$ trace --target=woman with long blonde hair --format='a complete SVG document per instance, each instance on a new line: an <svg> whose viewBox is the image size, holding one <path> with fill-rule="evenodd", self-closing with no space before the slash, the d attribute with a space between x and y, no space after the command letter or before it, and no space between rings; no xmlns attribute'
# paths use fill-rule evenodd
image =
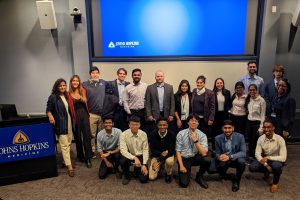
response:
<svg viewBox="0 0 300 200"><path fill-rule="evenodd" d="M75 140L77 152L77 157L80 162L85 162L88 168L92 167L91 159L93 156L91 144L91 137L89 119L89 115L87 103L86 92L81 83L80 77L77 75L73 75L70 80L68 96L68 100L71 108L72 117L75 124L74 138Z"/></svg>

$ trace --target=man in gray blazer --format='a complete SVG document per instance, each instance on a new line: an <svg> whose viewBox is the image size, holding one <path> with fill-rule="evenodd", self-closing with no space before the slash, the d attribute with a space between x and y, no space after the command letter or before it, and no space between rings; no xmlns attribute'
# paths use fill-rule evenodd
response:
<svg viewBox="0 0 300 200"><path fill-rule="evenodd" d="M155 74L155 76L156 82L153 84L148 86L146 92L146 118L149 123L148 131L152 131L155 125L155 120L159 119L161 117L167 118L169 122L169 123L173 121L174 117L175 109L175 104L174 97L173 86L164 82L164 73L162 70L158 70Z"/></svg>

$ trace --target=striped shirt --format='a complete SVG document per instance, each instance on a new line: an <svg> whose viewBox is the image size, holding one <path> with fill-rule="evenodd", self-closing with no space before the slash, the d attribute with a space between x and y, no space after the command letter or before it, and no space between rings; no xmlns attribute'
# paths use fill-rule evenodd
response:
<svg viewBox="0 0 300 200"><path fill-rule="evenodd" d="M143 156L143 165L147 164L149 157L149 148L147 135L144 131L140 130L139 129L137 134L133 134L130 129L125 130L120 136L120 151L122 155L123 156L131 160L133 160L135 156Z"/></svg>
<svg viewBox="0 0 300 200"><path fill-rule="evenodd" d="M119 139L120 135L122 132L121 130L116 128L112 128L112 132L113 133L109 134L104 129L99 132L97 136L97 151L100 152L107 151L111 151L116 149L119 148Z"/></svg>
<svg viewBox="0 0 300 200"><path fill-rule="evenodd" d="M181 153L182 157L186 158L193 157L200 152L197 149L195 144L192 139L190 135L190 129L184 129L177 134L176 141L176 151ZM200 130L196 129L196 134L200 144L202 146L208 151L208 144L206 135L202 132Z"/></svg>

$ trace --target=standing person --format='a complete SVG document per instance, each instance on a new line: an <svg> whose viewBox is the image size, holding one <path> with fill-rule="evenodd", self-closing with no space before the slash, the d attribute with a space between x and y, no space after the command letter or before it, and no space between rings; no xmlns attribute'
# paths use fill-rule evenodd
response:
<svg viewBox="0 0 300 200"><path fill-rule="evenodd" d="M72 140L72 123L70 115L70 109L69 105L67 101L66 82L65 80L60 78L54 83L51 95L49 97L47 103L46 113L49 119L49 121L54 127L54 131L58 138L58 140L61 150L64 162L67 168L67 172L70 177L74 177L75 173L71 161L70 152L70 148Z"/></svg>
<svg viewBox="0 0 300 200"><path fill-rule="evenodd" d="M281 65L275 65L273 69L273 79L268 82L265 87L265 92L264 97L266 101L271 101L277 94L277 86L279 82L283 77L285 72L284 67Z"/></svg>
<svg viewBox="0 0 300 200"><path fill-rule="evenodd" d="M147 135L144 131L140 130L140 120L138 116L133 116L129 118L129 129L123 132L120 137L120 151L122 156L120 162L123 172L123 179L122 184L127 185L130 181L130 165L134 165L134 169L137 176L138 176L141 183L146 183L148 180L148 169L147 165L149 157L149 148Z"/></svg>
<svg viewBox="0 0 300 200"><path fill-rule="evenodd" d="M284 79L280 80L277 86L277 95L273 98L271 102L268 102L268 117L273 120L276 124L275 132L285 138L289 137L295 120L296 103L295 99L290 96L291 87L290 83L288 79L282 78Z"/></svg>
<svg viewBox="0 0 300 200"><path fill-rule="evenodd" d="M87 93L87 98L88 106L90 117L91 140L91 144L93 152L95 153L96 149L96 135L103 127L101 113L102 115L103 105L105 97L106 82L102 79L100 79L100 72L98 68L96 67L91 67L89 72L90 76L89 80L83 83L83 87L86 89ZM96 158L95 156L92 158Z"/></svg>
<svg viewBox="0 0 300 200"><path fill-rule="evenodd" d="M210 137L212 137L211 130L213 124L215 119L215 96L214 92L210 90L205 87L206 80L205 76L201 75L196 79L197 88L194 89L192 93L192 97L191 101L192 107L192 113L197 115L200 119L199 126L198 128L203 132Z"/></svg>
<svg viewBox="0 0 300 200"><path fill-rule="evenodd" d="M113 170L116 174L117 178L121 178L121 174L119 170L119 165L121 156L119 146L119 138L122 132L120 129L116 128L113 127L114 123L113 122L113 117L103 117L103 121L104 129L100 131L97 135L97 150L101 159L102 159L99 168L99 179L105 179L109 173L113 172Z"/></svg>
<svg viewBox="0 0 300 200"><path fill-rule="evenodd" d="M239 81L235 84L235 92L232 97L231 99L232 103L232 106L230 110L230 118L233 122L235 129L235 131L244 135L245 137L245 130L247 119L247 111L245 103L246 103L247 94L244 91L244 87L245 89L243 82Z"/></svg>
<svg viewBox="0 0 300 200"><path fill-rule="evenodd" d="M188 122L189 128L181 131L177 134L176 141L176 155L178 162L178 166L179 182L180 186L186 188L189 184L191 176L191 166L199 166L199 169L196 175L196 182L203 188L207 189L208 185L203 177L204 173L209 169L210 163L210 158L207 157L208 147L207 139L206 135L197 128L200 120L197 115L191 115L187 118Z"/></svg>
<svg viewBox="0 0 300 200"><path fill-rule="evenodd" d="M80 77L77 75L73 75L70 80L68 97L68 101L70 105L72 115L75 126L74 138L75 140L78 160L82 162L86 162L87 167L89 168L93 167L90 159L94 156L93 155L91 144L91 138L89 120L89 115L87 101L86 92L81 83Z"/></svg>
<svg viewBox="0 0 300 200"><path fill-rule="evenodd" d="M117 71L117 76L118 76L116 80L110 82L109 85L114 93L112 94L119 98L119 102L114 112L114 126L124 131L129 128L128 127L127 118L127 114L124 109L122 97L123 95L123 91L124 91L126 86L130 84L129 82L125 81L127 74L127 70L123 68L119 68Z"/></svg>
<svg viewBox="0 0 300 200"><path fill-rule="evenodd" d="M132 70L132 75L133 83L130 83L125 89L123 93L123 102L124 108L129 118L132 116L136 116L140 118L141 125L141 129L145 131L146 130L145 125L145 95L147 87L147 84L142 82L141 81L142 74L140 69L136 68L136 69Z"/></svg>
<svg viewBox="0 0 300 200"><path fill-rule="evenodd" d="M172 130L175 128L171 123L173 122L175 110L175 104L174 97L173 86L168 84L164 82L164 73L162 70L158 70L157 72L156 70L155 77L156 83L153 84L148 86L146 92L146 118L149 124L149 132L153 130L155 126L155 122L158 118L162 117L167 118Z"/></svg>
<svg viewBox="0 0 300 200"><path fill-rule="evenodd" d="M255 149L258 137L262 134L262 128L263 122L265 119L266 107L266 103L264 99L258 94L257 87L255 84L251 84L248 89L249 93L246 102L248 113L246 129L246 135L248 136L249 144L249 156L250 158L254 158L255 153Z"/></svg>
<svg viewBox="0 0 300 200"><path fill-rule="evenodd" d="M176 92L174 96L175 102L175 113L177 129L180 130L182 130L188 128L187 117L192 113L191 106L191 101L192 95L189 82L187 81L189 80L182 80L179 85L178 87L178 91Z"/></svg>
<svg viewBox="0 0 300 200"><path fill-rule="evenodd" d="M240 82L241 80L244 84L245 88L245 92L248 93L248 88L250 84L255 84L257 87L260 95L263 96L264 96L264 82L263 78L257 75L256 76L257 70L257 66L255 61L249 61L247 65L248 74L245 75L241 77Z"/></svg>
<svg viewBox="0 0 300 200"><path fill-rule="evenodd" d="M232 120L224 120L222 129L224 133L219 135L215 137L216 155L216 162L218 171L221 177L226 180L229 177L226 173L229 167L236 168L236 175L232 179L232 191L235 192L239 191L241 177L245 170L246 162L245 157L246 159L246 146L245 139L243 135L234 131L234 126Z"/></svg>
<svg viewBox="0 0 300 200"><path fill-rule="evenodd" d="M278 185L284 163L287 157L287 151L285 142L283 138L279 135L274 132L275 128L273 122L270 120L265 120L263 124L263 135L260 136L257 143L255 154L256 160L252 162L249 168L249 172L262 172L268 176L272 171L273 175L273 182L270 191L273 193L278 191Z"/></svg>
<svg viewBox="0 0 300 200"><path fill-rule="evenodd" d="M231 101L231 95L229 90L225 89L225 84L223 78L217 78L215 81L213 90L215 94L215 107L216 111L215 116L215 120L213 125L212 138L212 149L215 149L215 144L214 140L215 136L220 134L221 132L222 134L222 128L224 120L229 119L229 114L228 112L232 106Z"/></svg>
<svg viewBox="0 0 300 200"><path fill-rule="evenodd" d="M165 176L165 182L167 183L171 183L172 179L172 169L174 164L175 142L175 134L169 130L168 129L168 119L164 118L159 118L157 121L157 129L151 132L149 140L150 142L150 149L152 158L151 159L149 170L149 179L154 181L157 177L160 171L162 165L164 164Z"/></svg>

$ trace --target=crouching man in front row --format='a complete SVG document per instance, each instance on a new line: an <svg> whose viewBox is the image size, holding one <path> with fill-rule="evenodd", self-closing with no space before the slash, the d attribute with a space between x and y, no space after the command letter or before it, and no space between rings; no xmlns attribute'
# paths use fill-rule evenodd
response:
<svg viewBox="0 0 300 200"><path fill-rule="evenodd" d="M176 138L176 155L178 162L179 183L181 187L187 187L190 181L191 169L192 166L199 166L199 169L195 179L198 184L203 188L207 189L208 185L204 179L203 174L209 169L210 163L210 158L207 157L208 147L207 138L205 134L196 128L198 127L200 118L196 115L190 115L187 119L189 127L188 129L185 129L179 132Z"/></svg>

